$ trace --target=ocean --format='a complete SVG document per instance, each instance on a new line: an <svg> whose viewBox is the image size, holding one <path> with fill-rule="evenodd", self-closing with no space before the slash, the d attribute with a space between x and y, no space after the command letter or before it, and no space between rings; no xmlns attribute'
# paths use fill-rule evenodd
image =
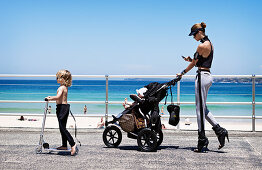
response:
<svg viewBox="0 0 262 170"><path fill-rule="evenodd" d="M43 101L46 96L52 96L56 95L56 91L59 86L55 80L0 80L0 100L14 100L37 101ZM213 83L209 91L207 102L252 102L252 83ZM105 80L73 80L73 85L69 88L68 101L105 101L106 97L106 84ZM131 102L129 95L136 93L136 90L150 83L152 81L141 81L119 80L109 80L109 101L123 101L126 97ZM216 116L252 116L252 105L208 105L209 110ZM0 103L0 113L18 113L41 114L44 110L44 103ZM71 109L74 114L83 114L84 106L87 105L87 114L105 114L105 104L71 104ZM195 95L194 82L181 82L181 91L180 102L195 102ZM181 105L181 115L195 115L195 105ZM122 104L109 104L109 114L117 114L124 110ZM262 84L256 84L256 97L255 95L256 102L262 102ZM256 116L262 116L262 105L256 105ZM177 88L175 85L172 89L174 101L177 101ZM55 103L50 103L51 108L51 113L55 115ZM160 107L164 106L164 113L167 114L166 105L161 104ZM170 96L169 94L167 101L170 101Z"/></svg>

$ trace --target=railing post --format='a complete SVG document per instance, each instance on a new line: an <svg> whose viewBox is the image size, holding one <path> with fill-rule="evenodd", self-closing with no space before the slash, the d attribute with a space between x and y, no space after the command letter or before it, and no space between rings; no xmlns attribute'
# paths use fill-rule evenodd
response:
<svg viewBox="0 0 262 170"><path fill-rule="evenodd" d="M177 105L180 106L180 81L178 81L177 84ZM178 123L177 128L179 131L180 129L180 123Z"/></svg>
<svg viewBox="0 0 262 170"><path fill-rule="evenodd" d="M105 121L108 122L108 79L109 75L105 75L106 81L106 97L105 106L106 106L105 109L106 107L105 112Z"/></svg>
<svg viewBox="0 0 262 170"><path fill-rule="evenodd" d="M252 132L255 132L255 120L256 122L255 113L255 75L252 75Z"/></svg>
<svg viewBox="0 0 262 170"><path fill-rule="evenodd" d="M178 81L177 84L177 102L179 106L180 104L180 81Z"/></svg>

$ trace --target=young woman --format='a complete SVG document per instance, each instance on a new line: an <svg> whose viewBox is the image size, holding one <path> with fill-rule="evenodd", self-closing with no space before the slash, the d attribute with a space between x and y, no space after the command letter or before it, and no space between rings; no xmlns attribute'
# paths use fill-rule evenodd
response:
<svg viewBox="0 0 262 170"><path fill-rule="evenodd" d="M193 25L190 32L189 36L193 36L195 40L202 42L198 46L193 59L189 56L184 58L184 60L190 62L187 68L177 75L181 77L195 66L198 67L197 74L195 82L195 93L196 109L198 128L198 143L197 147L194 151L198 152L202 152L205 146L206 149L209 143L208 139L205 135L205 119L211 124L218 138L220 144L218 149L221 149L225 144L225 138L226 136L229 142L228 135L228 131L224 128L220 127L220 126L206 106L206 102L208 91L212 84L212 78L210 70L212 64L214 48L208 37L205 34L206 23L202 23L198 23Z"/></svg>

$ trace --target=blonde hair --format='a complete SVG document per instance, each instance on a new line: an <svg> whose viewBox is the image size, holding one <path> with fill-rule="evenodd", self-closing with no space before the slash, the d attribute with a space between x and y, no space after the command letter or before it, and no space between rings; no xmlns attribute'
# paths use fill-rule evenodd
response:
<svg viewBox="0 0 262 170"><path fill-rule="evenodd" d="M72 84L72 77L70 71L66 70L59 70L56 75L57 79L63 79L64 81L63 85L67 86L65 87L70 87Z"/></svg>
<svg viewBox="0 0 262 170"><path fill-rule="evenodd" d="M191 32L192 30L196 30L202 28L203 28L203 33L205 33L206 23L202 22L200 23L198 23L194 24L191 28Z"/></svg>

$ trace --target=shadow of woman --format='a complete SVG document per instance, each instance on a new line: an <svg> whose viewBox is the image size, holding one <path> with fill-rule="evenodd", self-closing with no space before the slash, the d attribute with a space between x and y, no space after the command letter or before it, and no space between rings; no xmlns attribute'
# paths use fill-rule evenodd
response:
<svg viewBox="0 0 262 170"><path fill-rule="evenodd" d="M159 150L163 150L167 149L176 150L178 149L185 150L193 151L197 148L195 147L182 147L176 146L169 145L165 146L159 146L157 149L157 150L151 152L157 152ZM132 150L141 151L139 147L137 146L119 146L118 149L123 150ZM217 150L212 150L206 149L205 152L199 152L202 153L206 153L210 152L219 153L228 153L223 151Z"/></svg>
<svg viewBox="0 0 262 170"><path fill-rule="evenodd" d="M160 146L159 145L158 150L167 149L177 149L188 150L193 151L198 148L194 147L186 147L172 146ZM207 148L205 151L207 152L222 153L228 153L223 151L217 150L211 150ZM202 153L206 153L204 152L199 152Z"/></svg>

